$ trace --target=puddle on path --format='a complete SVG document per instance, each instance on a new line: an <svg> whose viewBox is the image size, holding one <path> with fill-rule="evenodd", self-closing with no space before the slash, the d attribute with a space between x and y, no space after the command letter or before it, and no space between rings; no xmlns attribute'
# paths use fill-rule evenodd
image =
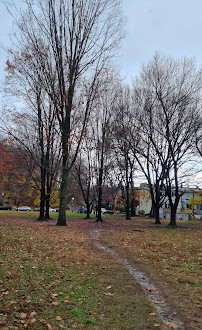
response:
<svg viewBox="0 0 202 330"><path fill-rule="evenodd" d="M141 272L135 267L131 265L128 261L121 257L110 248L106 246L99 241L99 238L101 234L101 230L89 230L89 235L94 245L99 249L111 255L115 259L122 264L143 288L148 299L151 302L162 321L165 329L172 329L185 330L183 325L178 318L169 308L164 297L150 280ZM171 323L170 326L166 326L166 322ZM172 325L173 322L173 327Z"/></svg>

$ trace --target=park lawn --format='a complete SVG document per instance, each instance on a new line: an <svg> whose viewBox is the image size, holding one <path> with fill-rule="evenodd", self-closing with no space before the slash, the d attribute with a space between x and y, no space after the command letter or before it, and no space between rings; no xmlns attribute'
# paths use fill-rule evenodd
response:
<svg viewBox="0 0 202 330"><path fill-rule="evenodd" d="M152 329L156 326L161 329L161 323L140 287L124 268L106 254L95 249L86 232L78 229L83 220L76 219L69 221L67 227L55 227L55 220L43 223L35 222L30 219L5 219L0 219L0 244L1 248L0 261L0 291L1 295L0 310L0 329L12 329L75 329ZM78 228L73 224L80 221ZM18 217L23 215L18 212Z"/></svg>
<svg viewBox="0 0 202 330"><path fill-rule="evenodd" d="M124 225L116 230L109 230L103 237L102 241L130 262L136 265L140 270L144 271L165 294L173 306L180 313L184 316L185 320L188 324L188 329L202 329L201 309L202 307L202 248L202 222L190 222L178 221L179 229L171 229L167 227L168 222L162 219L162 225L153 225L154 220L148 219L134 218L130 221L123 221Z"/></svg>
<svg viewBox="0 0 202 330"><path fill-rule="evenodd" d="M23 211L8 211L0 210L0 219L15 219L20 217L22 219L37 219L39 215L39 212L37 211L27 211L29 212ZM67 212L66 215L69 218L85 218L86 216L86 214L85 213L81 213ZM57 220L59 212L50 212L50 217ZM91 214L92 219L95 215Z"/></svg>

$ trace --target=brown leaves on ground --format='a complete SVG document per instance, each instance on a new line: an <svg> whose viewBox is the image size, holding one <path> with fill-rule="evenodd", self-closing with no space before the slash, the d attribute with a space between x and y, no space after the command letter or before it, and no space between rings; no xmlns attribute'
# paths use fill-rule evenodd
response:
<svg viewBox="0 0 202 330"><path fill-rule="evenodd" d="M112 229L110 227L108 231L103 231L102 240L105 244L109 246L124 258L135 265L149 276L159 289L163 291L173 309L180 312L181 318L184 315L187 327L191 329L198 329L198 325L196 319L200 314L201 303L200 299L201 295L201 257L202 233L202 225L201 221L193 222L178 221L178 228L172 229L167 227L168 221L162 219L162 225L159 226L153 225L154 219L145 219L135 218L130 221L123 221L122 226L119 224ZM174 322L169 325L175 327ZM152 287L147 289L152 292ZM157 301L158 304L165 303Z"/></svg>
<svg viewBox="0 0 202 330"><path fill-rule="evenodd" d="M172 322L166 322L165 325L170 328L175 329L177 329L181 327L177 324Z"/></svg>
<svg viewBox="0 0 202 330"><path fill-rule="evenodd" d="M102 224L97 224L92 220L87 221L76 219L69 220L66 227L56 227L54 221L39 223L31 220L13 219L0 220L0 230L3 255L0 261L3 270L2 277L3 289L2 293L3 303L0 309L0 327L38 329L36 328L50 329L81 328L90 329L95 325L97 329L105 329L106 325L114 329L121 327L125 329L135 328L138 330L147 328L153 329L154 324L159 321L157 316L152 316L148 314L154 310L147 301L144 294L139 286L126 270L109 256L95 249L88 235L88 229L102 228ZM112 224L105 221L106 228L110 228ZM123 309L123 305L128 307Z"/></svg>
<svg viewBox="0 0 202 330"><path fill-rule="evenodd" d="M128 222L122 217L114 219L110 218L101 223L97 223L93 220L68 219L67 227L55 227L55 222L39 223L31 220L13 219L0 219L0 226L2 237L2 247L4 255L0 263L5 272L3 276L3 288L1 292L5 305L0 312L12 316L11 320L21 320L24 328L42 323L46 329L64 328L63 320L66 316L71 328L78 327L79 322L88 328L85 322L98 322L98 329L104 329L102 322L106 322L107 318L112 317L115 329L117 314L121 316L123 328L127 329L126 319L138 318L144 308L141 302L135 302L131 311L129 300L139 299L140 292L136 285L122 268L104 254L94 249L88 235L89 230L97 229L101 230L101 239L121 256L138 267L149 275L159 288L162 289L173 307L179 309L182 318L183 312L186 317L185 324L189 329L198 329L200 325L199 317L201 302L200 298L201 294L199 284L202 255L200 250L201 244L201 223L177 222L184 227L174 230L166 228L168 223L163 220L163 225L156 227L153 223L153 219L141 219L137 217ZM149 317L142 328L139 321L135 329L144 329L148 323L148 328L162 327L153 311L149 310L142 314L145 318ZM78 306L89 316L81 320L69 318L69 311L74 311ZM96 298L96 305L100 308L95 310L91 316L92 307L84 308ZM90 283L87 294L82 292L83 286L93 279L94 282ZM128 306L127 315L123 314L123 303ZM171 322L167 326L176 330L177 324ZM55 316L53 320L48 312L54 310ZM19 318L22 313L26 314L26 318ZM104 304L111 304L106 310ZM149 287L148 291L153 291L154 287ZM157 305L165 302L157 300ZM139 296L134 299L136 290ZM127 285L120 289L127 280ZM6 323L3 319L1 326ZM61 320L55 319L61 316ZM93 314L95 319L91 320Z"/></svg>

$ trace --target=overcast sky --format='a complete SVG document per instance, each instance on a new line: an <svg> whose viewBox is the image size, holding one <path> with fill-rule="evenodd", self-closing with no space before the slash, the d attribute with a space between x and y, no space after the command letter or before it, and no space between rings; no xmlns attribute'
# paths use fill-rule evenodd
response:
<svg viewBox="0 0 202 330"><path fill-rule="evenodd" d="M123 11L127 21L125 28L126 32L126 37L120 49L120 53L118 65L118 69L125 78L126 82L130 83L138 73L140 71L142 63L151 59L156 50L162 53L170 55L176 58L186 56L195 58L200 66L202 62L202 0L123 0ZM9 48L9 33L12 27L12 21L3 4L0 1L0 12L1 16L0 23L0 44ZM2 91L5 72L6 52L0 47L0 91ZM2 104L2 93L0 93L0 108ZM19 0L15 0L16 5L21 2Z"/></svg>
<svg viewBox="0 0 202 330"><path fill-rule="evenodd" d="M174 57L195 57L200 66L202 62L202 0L123 0L122 8L127 20L125 28L126 32L126 37L120 50L119 70L129 83L138 73L142 63L149 60L157 50L162 53L170 55ZM1 2L0 5L0 12L1 16L0 23L0 45L9 46L9 32L11 32L12 20ZM0 80L1 86L3 81L6 56L4 50L0 47ZM19 0L15 0L16 4L21 2Z"/></svg>

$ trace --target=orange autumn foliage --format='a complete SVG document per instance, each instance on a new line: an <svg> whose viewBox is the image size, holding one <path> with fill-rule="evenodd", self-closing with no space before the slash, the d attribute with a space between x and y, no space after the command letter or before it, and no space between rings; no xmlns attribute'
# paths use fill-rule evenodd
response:
<svg viewBox="0 0 202 330"><path fill-rule="evenodd" d="M8 174L12 172L13 165L14 167L16 163L16 156L15 158L13 153L12 155L11 148L8 144L8 140L4 139L0 141L0 174Z"/></svg>

